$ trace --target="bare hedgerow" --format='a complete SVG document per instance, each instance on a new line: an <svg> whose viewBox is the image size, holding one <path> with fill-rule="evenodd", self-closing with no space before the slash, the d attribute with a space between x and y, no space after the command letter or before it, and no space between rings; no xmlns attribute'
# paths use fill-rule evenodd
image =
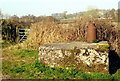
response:
<svg viewBox="0 0 120 81"><path fill-rule="evenodd" d="M97 39L100 40L105 40L109 42L111 46L110 49L112 50L116 50L117 53L120 49L120 35L119 35L120 33L116 27L114 26L110 20L95 19L89 18L80 18L78 19L73 23L61 23L58 21L50 20L46 20L33 24L31 27L30 33L28 37L28 40L32 40L31 45L36 46L40 46L38 45L44 44L56 42L62 42L73 41L77 41L86 40L87 34L87 32L86 31L89 25L89 24L94 23L97 29Z"/></svg>

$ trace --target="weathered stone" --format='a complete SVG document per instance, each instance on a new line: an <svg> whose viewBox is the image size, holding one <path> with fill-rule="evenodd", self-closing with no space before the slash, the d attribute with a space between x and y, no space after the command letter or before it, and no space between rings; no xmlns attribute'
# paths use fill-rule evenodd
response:
<svg viewBox="0 0 120 81"><path fill-rule="evenodd" d="M102 72L108 72L108 53L109 49L108 48L109 46L107 42L105 41L101 41L103 42L95 43L78 42L57 43L47 44L46 44L39 47L39 58L40 62L48 65L52 67L66 67L66 68L71 66L75 66L76 67L80 70L84 72L85 71L96 71L96 67L97 69L97 71ZM99 69L98 67L99 65ZM85 68L82 68L83 67Z"/></svg>

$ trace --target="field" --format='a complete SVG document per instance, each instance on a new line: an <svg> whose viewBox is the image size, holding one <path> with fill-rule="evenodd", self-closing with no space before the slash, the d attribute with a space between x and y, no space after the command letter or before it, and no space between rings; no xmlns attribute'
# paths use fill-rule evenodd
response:
<svg viewBox="0 0 120 81"><path fill-rule="evenodd" d="M1 10L0 8L0 52L2 53L2 57L0 57L2 68L0 68L0 72L2 69L2 77L0 73L0 79L11 79L10 81L18 79L25 80L34 79L32 80L39 79L54 79L57 81L63 79L68 79L66 80L73 79L81 79L91 81L94 79L97 80L103 80L120 81L120 18L120 9L117 9L111 6L111 10L106 8L102 9L97 8L98 5L94 6L90 6L86 5L86 9L82 8L83 4L81 5L76 1L69 2L72 9L66 9L68 6L64 2L54 1L48 1L44 3L44 1L40 2L33 0L35 1L30 0L29 2L22 2L22 0L19 2L14 2L9 1L1 3L15 4L11 6L14 8L14 12L11 10L9 4L6 9L12 11L12 13L4 12L4 8ZM110 45L102 45L96 44L97 47L91 48L92 44L86 48L84 54L80 49L73 45L70 47L74 46L74 49L68 49L63 45L69 54L66 55L64 48L60 50L61 54L55 51L51 48L53 52L49 51L49 49L46 53L43 51L46 51L43 46L43 50L40 54L45 56L41 57L38 49L41 45L54 43L69 42L87 42L90 38L92 43L97 43L100 41L105 41ZM60 64L61 67L51 67L47 65L53 62L56 62L56 64ZM76 44L83 47L83 50L85 46L80 44ZM38 54L42 59L38 60ZM64 67L67 65L71 65L72 66ZM106 74L103 69L107 70ZM67 10L65 12L63 7ZM90 49L94 49L89 52ZM59 60L60 57L63 60ZM76 6L71 6L71 4L74 5ZM72 8L76 7L75 10ZM60 5L64 5L66 6L60 6ZM55 52L56 54L58 56L55 56ZM107 71L109 67L109 72ZM93 53L93 51L97 53ZM63 67L61 65L65 65ZM83 67L85 66L89 68ZM78 67L77 69L74 67ZM82 70L78 68L82 68ZM32 4L25 4L30 3ZM92 31L95 33L90 32ZM59 45L56 46L60 47ZM49 56L45 55L48 54ZM19 5L22 4L22 8L21 5ZM17 12L20 11L20 13ZM31 29L30 30L25 29ZM77 3L72 2L77 2ZM45 5L45 10L44 8ZM24 11L25 8L25 13ZM83 62L83 66L82 65Z"/></svg>
<svg viewBox="0 0 120 81"><path fill-rule="evenodd" d="M107 79L119 81L120 77L120 69L114 74L113 75L107 74L103 74L96 72L90 72L84 73L75 69L71 67L70 69L60 68L55 67L57 68L55 68L44 65L38 62L38 50L36 49L28 48L24 48L19 45L20 46L14 45L12 44L7 42L7 46L5 42L3 43L1 43L0 44L2 44L3 48L3 52L2 54L3 58L2 63L2 68L3 78L6 79L83 79L87 80L98 79L102 80L103 79Z"/></svg>

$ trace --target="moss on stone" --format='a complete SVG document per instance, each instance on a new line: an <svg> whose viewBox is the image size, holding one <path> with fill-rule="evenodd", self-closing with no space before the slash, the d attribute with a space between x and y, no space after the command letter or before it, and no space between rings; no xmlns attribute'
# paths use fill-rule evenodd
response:
<svg viewBox="0 0 120 81"><path fill-rule="evenodd" d="M99 50L104 51L108 51L109 49L109 45L108 44L102 45L98 45L97 43L97 45L99 49Z"/></svg>
<svg viewBox="0 0 120 81"><path fill-rule="evenodd" d="M66 50L68 51L72 54L70 55L73 56L73 57L78 54L82 52L81 51L80 49L77 49L77 47L74 47L74 49Z"/></svg>
<svg viewBox="0 0 120 81"><path fill-rule="evenodd" d="M79 49L76 48L78 47L74 47L74 49L69 49L65 50L67 49L62 49L61 51L63 55L65 55L64 58L59 64L60 65L63 67L71 67L72 65L72 67L76 65L75 58L76 55L82 51ZM64 54L66 53L64 52L66 51L70 52L70 55L69 56Z"/></svg>

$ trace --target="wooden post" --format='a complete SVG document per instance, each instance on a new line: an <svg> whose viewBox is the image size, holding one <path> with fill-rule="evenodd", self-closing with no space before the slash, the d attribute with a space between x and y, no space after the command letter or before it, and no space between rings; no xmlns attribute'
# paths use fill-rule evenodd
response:
<svg viewBox="0 0 120 81"><path fill-rule="evenodd" d="M16 27L16 43L20 42L19 41L18 34L18 27Z"/></svg>

